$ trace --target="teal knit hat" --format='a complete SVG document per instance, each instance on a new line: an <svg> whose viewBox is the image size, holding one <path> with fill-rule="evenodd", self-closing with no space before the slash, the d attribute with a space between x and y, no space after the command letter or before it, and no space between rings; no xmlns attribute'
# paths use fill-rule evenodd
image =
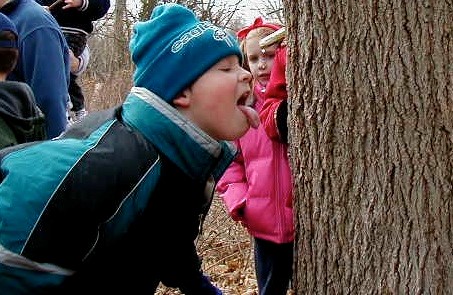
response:
<svg viewBox="0 0 453 295"><path fill-rule="evenodd" d="M164 100L169 103L182 91L222 58L231 55L237 55L242 63L242 55L236 38L222 29L208 22L200 21L192 11L178 4L165 4L155 7L149 20L144 22L138 22L134 27L133 35L129 45L133 61L137 67L133 77L135 86L146 88L156 94Z"/></svg>

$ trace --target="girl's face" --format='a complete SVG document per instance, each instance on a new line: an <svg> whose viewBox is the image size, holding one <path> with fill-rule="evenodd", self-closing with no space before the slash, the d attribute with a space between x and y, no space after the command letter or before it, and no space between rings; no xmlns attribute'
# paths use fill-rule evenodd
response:
<svg viewBox="0 0 453 295"><path fill-rule="evenodd" d="M275 51L277 48L277 44L268 47L262 50L259 45L260 37L256 36L246 40L245 50L250 71L255 81L257 82L264 88L266 87L269 81L270 75L274 60L275 55Z"/></svg>
<svg viewBox="0 0 453 295"><path fill-rule="evenodd" d="M250 125L256 128L259 123L258 114L251 107L246 105L250 100L248 99L251 93L250 83L252 78L250 73L240 66L238 56L232 55L222 59L208 70L193 83L192 86L183 91L173 102L176 108L186 117L212 137L218 140L234 140L239 138L249 129Z"/></svg>

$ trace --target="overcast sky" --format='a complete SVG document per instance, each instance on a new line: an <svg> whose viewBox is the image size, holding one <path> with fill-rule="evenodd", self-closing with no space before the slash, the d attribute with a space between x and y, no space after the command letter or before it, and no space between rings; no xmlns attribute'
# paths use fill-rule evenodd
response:
<svg viewBox="0 0 453 295"><path fill-rule="evenodd" d="M241 5L245 6L245 9L241 12L246 20L251 23L256 17L260 15L257 9L257 5L262 4L263 0L243 0L241 4ZM129 7L129 8L134 10L138 6L139 0L126 0ZM234 3L238 2L238 0L216 0L220 2L222 1ZM111 6L110 11L113 11L115 2L115 0L111 0Z"/></svg>
<svg viewBox="0 0 453 295"><path fill-rule="evenodd" d="M259 1L255 0L246 0L244 1L243 1L247 8L244 12L244 15L248 22L252 22L258 15L259 17L259 13L256 8L257 8L256 6ZM233 0L227 0L230 1L235 1Z"/></svg>

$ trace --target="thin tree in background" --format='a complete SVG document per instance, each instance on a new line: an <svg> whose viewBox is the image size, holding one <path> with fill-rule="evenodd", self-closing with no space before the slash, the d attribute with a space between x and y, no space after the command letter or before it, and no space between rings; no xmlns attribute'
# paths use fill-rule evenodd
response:
<svg viewBox="0 0 453 295"><path fill-rule="evenodd" d="M451 1L388 0L372 1L300 1L284 0L288 34L289 143L295 190L296 237L294 287L297 294L450 294L453 289L453 157L453 9Z"/></svg>
<svg viewBox="0 0 453 295"><path fill-rule="evenodd" d="M115 58L117 61L119 67L123 67L126 62L130 59L127 54L128 48L127 43L128 45L129 35L127 32L129 31L129 26L127 26L126 17L126 0L116 0L115 10L114 33L114 38Z"/></svg>

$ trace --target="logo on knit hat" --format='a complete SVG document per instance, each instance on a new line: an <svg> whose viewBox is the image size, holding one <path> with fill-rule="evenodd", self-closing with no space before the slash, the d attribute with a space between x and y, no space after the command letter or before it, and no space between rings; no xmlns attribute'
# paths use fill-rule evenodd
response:
<svg viewBox="0 0 453 295"><path fill-rule="evenodd" d="M171 48L171 53L176 53L182 50L186 44L195 39L203 35L207 30L212 30L213 32L212 36L214 40L219 41L224 41L229 47L233 47L234 43L228 38L228 34L222 29L217 27L209 22L201 22L189 31L183 34L179 39L175 41Z"/></svg>
<svg viewBox="0 0 453 295"><path fill-rule="evenodd" d="M233 42L228 38L228 34L223 29L217 28L216 28L213 35L213 38L218 41L225 41L229 47L230 47L234 46Z"/></svg>

